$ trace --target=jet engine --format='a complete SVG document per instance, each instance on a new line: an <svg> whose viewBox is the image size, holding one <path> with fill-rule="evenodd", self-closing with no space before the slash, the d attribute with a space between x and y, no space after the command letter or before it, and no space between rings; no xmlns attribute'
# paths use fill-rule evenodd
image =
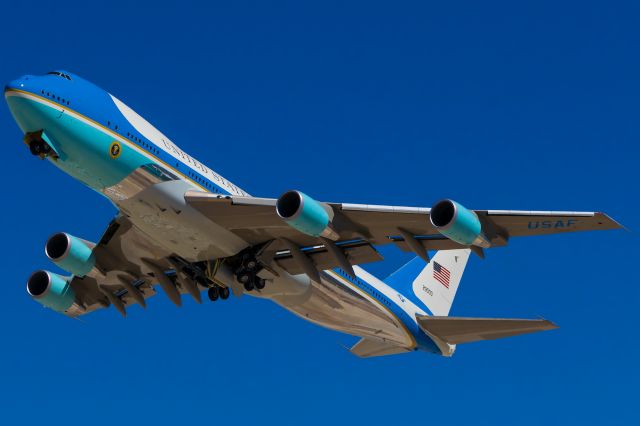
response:
<svg viewBox="0 0 640 426"><path fill-rule="evenodd" d="M307 235L318 237L324 237L333 240L338 240L339 236L333 227L332 222L334 218L334 210L327 204L318 202L307 195L299 191L292 190L285 193L278 198L276 205L276 212L288 225Z"/></svg>
<svg viewBox="0 0 640 426"><path fill-rule="evenodd" d="M95 258L93 254L93 247L94 245L78 238L65 233L56 233L49 238L45 247L45 252L48 258L61 268L77 276L83 276L90 272L95 266Z"/></svg>
<svg viewBox="0 0 640 426"><path fill-rule="evenodd" d="M32 297L36 301L58 312L64 313L75 303L75 294L66 278L44 270L40 270L33 273L29 278L27 282L27 291Z"/></svg>
<svg viewBox="0 0 640 426"><path fill-rule="evenodd" d="M476 213L466 208L454 201L446 199L438 202L431 209L430 216L430 220L434 227L442 234L448 238L462 245L471 245L486 248L492 246L490 241L483 232L481 222Z"/></svg>

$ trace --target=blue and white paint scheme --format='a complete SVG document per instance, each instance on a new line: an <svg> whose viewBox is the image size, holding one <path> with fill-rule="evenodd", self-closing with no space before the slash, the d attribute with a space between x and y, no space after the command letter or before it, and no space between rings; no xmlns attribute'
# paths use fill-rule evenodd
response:
<svg viewBox="0 0 640 426"><path fill-rule="evenodd" d="M513 237L614 228L621 226L601 212L470 210L451 200L444 200L429 208L320 202L299 191L288 191L278 199L254 197L189 155L115 96L70 72L59 70L36 76L26 75L7 84L4 93L10 110L24 135L24 141L33 155L46 160L109 199L119 211L96 244L66 233L55 233L47 242L45 252L51 261L71 275L66 276L38 270L28 279L27 291L37 302L73 318L111 305L124 316L134 303L146 308L146 300L160 289L179 307L184 293L200 302L203 290L213 302L245 294L274 301L302 318L328 328L362 337L350 350L360 357L380 356L419 350L447 356L452 355L457 344L556 328L547 320L457 318L448 316L471 252L484 256L484 250L505 245ZM374 247L391 243L417 257L383 282L357 265L383 259Z"/></svg>

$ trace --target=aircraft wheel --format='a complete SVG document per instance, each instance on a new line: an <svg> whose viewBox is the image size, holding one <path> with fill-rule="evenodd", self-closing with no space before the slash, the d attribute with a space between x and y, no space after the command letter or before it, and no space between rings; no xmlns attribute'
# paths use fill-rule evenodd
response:
<svg viewBox="0 0 640 426"><path fill-rule="evenodd" d="M265 288L266 282L264 279L260 278L257 277L255 281L255 287L256 289L261 290Z"/></svg>
<svg viewBox="0 0 640 426"><path fill-rule="evenodd" d="M40 156L44 155L45 156L49 155L52 149L47 143L41 140L32 140L29 144L29 148L32 155L36 156Z"/></svg>
<svg viewBox="0 0 640 426"><path fill-rule="evenodd" d="M238 281L239 281L243 284L248 284L246 283L251 282L251 274L248 272L245 271L238 274Z"/></svg>
<svg viewBox="0 0 640 426"><path fill-rule="evenodd" d="M31 154L35 156L39 156L41 153L41 149L42 147L40 142L36 140L34 140L29 143L29 147Z"/></svg>
<svg viewBox="0 0 640 426"><path fill-rule="evenodd" d="M254 290L254 284L252 280L250 280L244 283L244 289L248 292Z"/></svg>
<svg viewBox="0 0 640 426"><path fill-rule="evenodd" d="M230 291L228 287L223 287L219 289L219 294L220 298L224 300L228 299L230 295Z"/></svg>
<svg viewBox="0 0 640 426"><path fill-rule="evenodd" d="M207 293L209 298L211 301L215 301L218 300L219 295L219 291L217 287L213 287L209 288Z"/></svg>

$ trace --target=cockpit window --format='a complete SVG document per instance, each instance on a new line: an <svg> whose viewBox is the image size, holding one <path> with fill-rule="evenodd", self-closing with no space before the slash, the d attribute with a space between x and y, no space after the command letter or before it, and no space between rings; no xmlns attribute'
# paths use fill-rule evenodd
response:
<svg viewBox="0 0 640 426"><path fill-rule="evenodd" d="M47 73L49 75L55 75L59 76L68 80L71 80L71 78L69 75L56 71L52 71Z"/></svg>

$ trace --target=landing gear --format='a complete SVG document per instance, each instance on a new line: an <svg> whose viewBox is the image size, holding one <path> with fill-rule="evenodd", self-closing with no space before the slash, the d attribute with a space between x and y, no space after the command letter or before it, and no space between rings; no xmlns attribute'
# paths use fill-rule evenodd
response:
<svg viewBox="0 0 640 426"><path fill-rule="evenodd" d="M228 287L223 287L219 289L219 295L222 300L224 300L228 299L230 295L230 291Z"/></svg>
<svg viewBox="0 0 640 426"><path fill-rule="evenodd" d="M215 286L209 288L207 294L208 292L208 296L211 301L217 301L220 295L219 288Z"/></svg>
<svg viewBox="0 0 640 426"><path fill-rule="evenodd" d="M244 270L242 270L237 274L237 278L239 282L246 285L246 284L251 283L255 280L255 276L256 275L251 272Z"/></svg>
<svg viewBox="0 0 640 426"><path fill-rule="evenodd" d="M219 265L217 259L214 267L208 262L190 263L183 259L175 256L168 259L175 269L176 273L171 275L175 284L180 280L180 288L187 290L191 293L197 293L198 297L201 291L206 290L208 298L213 302L217 301L218 299L225 300L229 299L231 293L229 288L226 283L215 278ZM228 276L229 272L225 272L226 281L230 281L233 278ZM195 299L200 303L200 296Z"/></svg>
<svg viewBox="0 0 640 426"><path fill-rule="evenodd" d="M223 300L227 300L230 296L230 291L228 287L220 287L214 286L209 288L207 292L209 299L213 302L217 301L219 299Z"/></svg>
<svg viewBox="0 0 640 426"><path fill-rule="evenodd" d="M50 146L46 142L41 139L35 139L29 142L29 148L32 155L36 156L45 157L50 154L52 150Z"/></svg>
<svg viewBox="0 0 640 426"><path fill-rule="evenodd" d="M243 284L244 288L247 292L252 291L255 289L260 290L265 289L266 281L258 276L257 276L255 272L250 272L245 270L241 270L236 276L239 282Z"/></svg>
<svg viewBox="0 0 640 426"><path fill-rule="evenodd" d="M32 155L37 156L43 159L51 154L56 155L52 148L47 142L44 138L42 130L34 132L26 133L24 137L24 141L29 147L29 149Z"/></svg>
<svg viewBox="0 0 640 426"><path fill-rule="evenodd" d="M258 262L254 259L250 258L246 258L243 262L243 267L248 271L254 271L256 270L258 266Z"/></svg>
<svg viewBox="0 0 640 426"><path fill-rule="evenodd" d="M266 283L265 280L256 275L261 267L255 256L250 253L245 253L241 259L241 265L236 272L236 278L244 287L245 291L249 292L255 290L255 289L260 290L264 289Z"/></svg>

